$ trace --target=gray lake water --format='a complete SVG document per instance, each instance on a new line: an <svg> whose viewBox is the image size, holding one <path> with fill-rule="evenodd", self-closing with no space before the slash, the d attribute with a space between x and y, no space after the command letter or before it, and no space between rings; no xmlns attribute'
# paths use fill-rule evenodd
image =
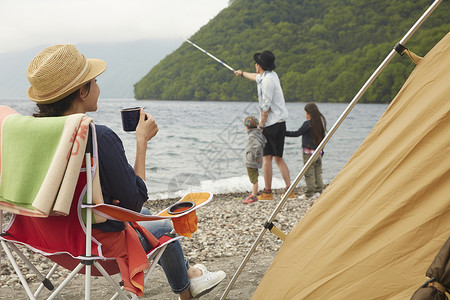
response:
<svg viewBox="0 0 450 300"><path fill-rule="evenodd" d="M105 125L113 129L122 139L130 164L134 165L135 149L135 134L122 131L120 109L127 107L142 106L153 115L157 122L159 129L157 136L150 141L147 159L147 183L150 199L177 197L187 191L199 189L217 193L225 193L237 191L250 191L251 187L242 160L242 153L247 140L247 135L243 122L246 116L251 115L259 116L257 102L203 102L181 101L138 101L130 99L100 99L98 112L88 114L96 123ZM369 133L388 106L387 104L357 104L344 121L325 147L325 155L323 159L323 178L326 183L331 182ZM289 169L293 181L303 166L301 155L301 137L297 138L286 138L284 157ZM304 109L305 103L287 103L289 117L286 123L288 130L297 130L305 120ZM349 104L318 103L318 107L327 119L327 129L330 129ZM34 103L27 99L2 100L0 104L7 105L25 115L31 115L34 109ZM273 188L284 188L284 183L275 162L274 171ZM264 183L261 170L259 183L261 189ZM304 185L303 178L299 184Z"/></svg>

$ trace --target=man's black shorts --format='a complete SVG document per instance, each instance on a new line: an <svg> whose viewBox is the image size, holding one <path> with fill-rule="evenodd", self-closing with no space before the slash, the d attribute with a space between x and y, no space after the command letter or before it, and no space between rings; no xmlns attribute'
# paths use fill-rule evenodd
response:
<svg viewBox="0 0 450 300"><path fill-rule="evenodd" d="M264 148L263 153L264 156L268 155L282 157L283 155L286 127L286 122L280 122L267 127L264 127L263 134L266 138L267 142Z"/></svg>

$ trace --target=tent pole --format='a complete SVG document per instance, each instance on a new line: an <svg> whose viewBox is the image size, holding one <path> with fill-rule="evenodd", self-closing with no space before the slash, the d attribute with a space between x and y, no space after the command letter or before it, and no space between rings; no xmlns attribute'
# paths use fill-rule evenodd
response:
<svg viewBox="0 0 450 300"><path fill-rule="evenodd" d="M327 134L319 145L316 150L305 164L289 188L286 192L268 219L266 224L271 224L282 207L288 198L289 195L304 175L312 163L317 157L338 128L365 92L385 67L392 59L396 55L396 51L394 48L387 56L370 77L355 96ZM251 256L267 230L266 225L263 230L262 230L238 268L221 297L221 300L226 298L229 292ZM443 0L435 0L398 43L402 44L406 43L409 39L422 24L426 19Z"/></svg>

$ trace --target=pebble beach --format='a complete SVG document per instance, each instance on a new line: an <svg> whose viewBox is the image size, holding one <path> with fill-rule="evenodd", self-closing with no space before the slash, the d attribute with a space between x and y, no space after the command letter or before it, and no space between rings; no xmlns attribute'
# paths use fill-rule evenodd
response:
<svg viewBox="0 0 450 300"><path fill-rule="evenodd" d="M248 252L263 229L263 225L279 203L281 199L282 190L274 190L274 200L260 201L249 204L242 204L240 200L246 197L249 193L238 193L218 194L214 196L211 202L197 211L198 227L192 238L183 238L182 243L185 254L191 265L201 263L207 266L209 270L214 271L221 269L228 275L213 291L200 299L220 299L228 284ZM248 261L229 293L226 299L250 299L276 254L282 243L276 236L267 231ZM287 200L274 220L274 224L284 232L288 233L306 213L313 204L313 199L301 200L297 198ZM27 295L23 290L20 282L2 250L0 265L0 299L26 299ZM158 266L151 276L144 293L143 299L178 299L168 285L162 269ZM84 276L78 275L63 292L60 299L84 299ZM108 299L112 296L105 287L107 284L103 277L94 277L92 284L91 299ZM51 268L52 262L44 257L37 255L26 249L26 256L38 264L38 269L45 273ZM145 205L153 212L161 211L179 199L150 200ZM56 285L68 274L67 270L61 269L51 276ZM26 278L34 288L38 286L35 276L31 274ZM304 187L295 188L296 196L304 194ZM45 290L40 298L46 298L49 293ZM115 275L115 279L120 282L120 275ZM22 263L21 268L28 268Z"/></svg>

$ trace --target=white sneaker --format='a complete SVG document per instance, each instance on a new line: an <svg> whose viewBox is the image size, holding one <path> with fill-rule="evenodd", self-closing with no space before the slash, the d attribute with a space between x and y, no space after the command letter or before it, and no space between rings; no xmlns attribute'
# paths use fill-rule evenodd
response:
<svg viewBox="0 0 450 300"><path fill-rule="evenodd" d="M321 194L322 193L317 192L313 195L312 199L313 197L313 200L315 200L319 198Z"/></svg>
<svg viewBox="0 0 450 300"><path fill-rule="evenodd" d="M208 293L218 285L226 276L225 272L220 270L216 272L209 272L203 264L197 264L193 267L196 268L201 269L203 273L202 276L190 280L191 284L190 285L190 290L192 297L196 298Z"/></svg>

